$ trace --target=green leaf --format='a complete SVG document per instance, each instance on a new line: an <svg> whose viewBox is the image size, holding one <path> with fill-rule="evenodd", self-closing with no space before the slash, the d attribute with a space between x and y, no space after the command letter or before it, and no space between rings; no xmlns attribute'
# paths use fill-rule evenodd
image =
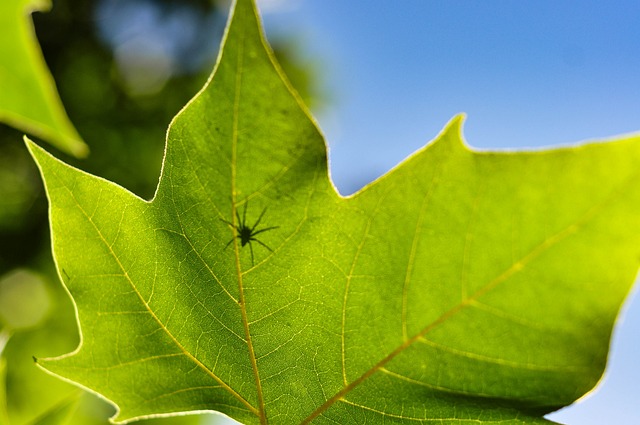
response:
<svg viewBox="0 0 640 425"><path fill-rule="evenodd" d="M5 358L1 355L4 349L4 347L9 337L8 333L3 328L0 332L0 425L8 425L9 423L7 408L6 391L6 362Z"/></svg>
<svg viewBox="0 0 640 425"><path fill-rule="evenodd" d="M64 151L78 157L86 156L88 149L69 120L56 91L54 82L47 68L38 45L32 23L28 17L32 11L49 9L51 3L47 0L3 0L0 4L0 26L2 33L0 40L0 121L7 123L29 133L42 138Z"/></svg>
<svg viewBox="0 0 640 425"><path fill-rule="evenodd" d="M58 405L54 406L48 411L33 422L32 425L62 425L70 423L70 419L78 406L82 392L76 390L71 396L61 401Z"/></svg>
<svg viewBox="0 0 640 425"><path fill-rule="evenodd" d="M116 185L66 165L29 142L28 146L42 171L49 199L54 253L60 275L75 301L83 340L74 354L38 361L44 369L97 391L118 406L117 422L174 412L218 411L248 424L366 423L521 424L549 423L542 416L583 396L601 379L615 316L637 273L640 256L639 137L538 152L503 153L473 152L463 145L459 116L432 142L391 172L353 196L341 198L328 178L326 147L313 121L283 78L263 38L252 0L237 0L213 78L171 123L160 184L152 201L145 201Z"/></svg>
<svg viewBox="0 0 640 425"><path fill-rule="evenodd" d="M54 309L45 321L34 328L20 329L0 328L0 425L72 424L89 425L109 425L108 418L114 414L113 407L94 395L84 392L79 392L75 386L44 373L34 364L33 356L48 355L67 352L77 346L76 323L68 293L56 285L49 288L50 302ZM7 299L15 306L24 310L28 298L36 302L39 294L33 292L33 282L27 281L34 278L32 271L21 270L8 273L0 278L0 304L6 304ZM178 418L162 418L146 420L144 425L194 425L200 423L198 416L185 416ZM47 275L43 274L39 278L44 278L49 286Z"/></svg>

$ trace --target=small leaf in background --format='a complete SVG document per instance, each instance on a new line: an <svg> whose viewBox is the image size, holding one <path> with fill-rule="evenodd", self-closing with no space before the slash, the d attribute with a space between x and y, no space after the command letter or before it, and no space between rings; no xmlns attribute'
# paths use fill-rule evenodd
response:
<svg viewBox="0 0 640 425"><path fill-rule="evenodd" d="M292 93L263 38L252 0L237 0L227 32L223 50L213 78L170 125L161 179L154 198L147 202L119 186L66 165L28 141L28 146L41 170L49 198L54 253L58 271L75 301L83 339L78 350L60 358L38 360L41 367L100 393L119 407L116 421L183 412L218 411L247 424L336 423L549 423L542 416L572 402L593 388L604 371L612 325L638 271L640 255L640 139L636 137L547 151L511 153L472 152L462 142L462 117L455 117L436 139L383 177L349 198L340 197L329 180L325 142L296 95Z"/></svg>
<svg viewBox="0 0 640 425"><path fill-rule="evenodd" d="M47 293L46 283L41 277L34 273L27 270L14 270L0 278L0 323L2 323L12 330L17 330L32 327L40 324L49 312L51 305L50 295Z"/></svg>
<svg viewBox="0 0 640 425"><path fill-rule="evenodd" d="M3 0L0 4L0 26L3 32L0 42L0 120L47 141L64 151L78 157L86 156L88 149L67 117L39 48L29 14L36 10L46 10L50 5L48 0Z"/></svg>
<svg viewBox="0 0 640 425"><path fill-rule="evenodd" d="M82 392L78 390L71 394L68 398L64 399L57 405L53 407L47 412L35 420L31 425L60 425L71 424L71 418L78 406Z"/></svg>

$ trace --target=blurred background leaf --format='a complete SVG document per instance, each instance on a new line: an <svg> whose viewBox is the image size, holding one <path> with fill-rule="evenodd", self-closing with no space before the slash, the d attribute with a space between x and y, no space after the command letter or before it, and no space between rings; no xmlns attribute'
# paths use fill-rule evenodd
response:
<svg viewBox="0 0 640 425"><path fill-rule="evenodd" d="M0 27L3 33L0 39L0 120L45 140L66 152L79 157L87 155L87 147L83 142L66 115L62 104L56 92L52 77L48 71L37 43L30 17L31 11L48 9L50 5L48 0L4 0L0 5Z"/></svg>

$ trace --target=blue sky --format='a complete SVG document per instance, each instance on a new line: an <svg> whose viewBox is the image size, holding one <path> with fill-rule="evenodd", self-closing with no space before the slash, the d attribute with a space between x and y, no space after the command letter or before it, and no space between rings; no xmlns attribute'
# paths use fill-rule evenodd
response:
<svg viewBox="0 0 640 425"><path fill-rule="evenodd" d="M482 2L451 0L356 1L322 0L299 0L286 3L283 11L265 14L268 35L295 34L304 55L322 64L321 82L330 95L329 107L315 113L330 146L332 178L342 193L349 194L392 167L437 135L449 119L460 112L466 113L465 134L468 144L481 149L514 149L563 145L640 131L640 1L502 1ZM626 315L615 332L609 367L602 386L585 400L551 417L558 422L583 425L613 423L620 425L640 423L640 295L626 305Z"/></svg>
<svg viewBox="0 0 640 425"><path fill-rule="evenodd" d="M324 63L323 81L332 97L331 110L319 112L318 118L332 148L332 170L338 187L346 193L354 189L352 181L380 174L435 136L452 116L461 112L468 113L465 134L470 145L483 148L514 148L565 144L640 130L638 117L640 110L640 3L629 1L607 3L592 1L534 1L494 1L490 2L405 0L401 2L377 1L298 0L290 13L266 15L270 33L296 34L309 56Z"/></svg>

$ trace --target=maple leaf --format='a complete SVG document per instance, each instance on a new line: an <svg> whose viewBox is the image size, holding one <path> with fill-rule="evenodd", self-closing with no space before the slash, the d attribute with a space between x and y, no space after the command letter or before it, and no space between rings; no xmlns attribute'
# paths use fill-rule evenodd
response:
<svg viewBox="0 0 640 425"><path fill-rule="evenodd" d="M237 0L225 37L224 46L212 79L171 123L159 186L153 200L145 201L117 185L65 165L30 142L28 146L41 169L50 201L53 248L57 267L75 303L83 340L75 352L59 358L38 360L43 368L103 395L118 407L117 421L184 412L218 411L245 423L498 423L549 423L541 416L577 399L595 386L605 365L612 324L637 272L640 255L639 175L640 141L637 137L548 151L512 153L471 152L461 141L462 116L454 119L435 140L383 177L349 198L339 196L328 177L326 147L320 133L278 69L262 35L253 0Z"/></svg>

